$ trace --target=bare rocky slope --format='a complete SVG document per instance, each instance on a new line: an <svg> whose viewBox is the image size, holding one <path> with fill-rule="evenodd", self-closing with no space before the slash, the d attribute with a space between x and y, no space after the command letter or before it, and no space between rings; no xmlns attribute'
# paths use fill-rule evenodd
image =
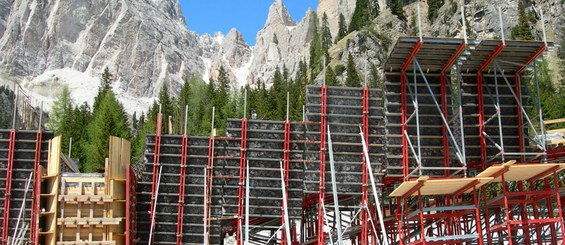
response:
<svg viewBox="0 0 565 245"><path fill-rule="evenodd" d="M188 30L177 0L98 0L54 0L50 1L30 0L0 0L0 82L5 83L16 80L42 99L52 101L59 87L65 85L69 86L77 103L91 101L96 89L98 77L106 66L114 76L114 88L130 112L144 110L164 84L174 93L179 90L183 79L193 76L200 76L206 81L216 78L219 66L225 67L230 77L241 85L260 79L269 83L276 67L286 67L291 75L296 73L299 60L308 61L315 12L309 9L300 21L294 22L281 0L275 0L270 8L265 25L257 34L255 47L249 46L240 33L234 29L227 34L217 33L212 36L207 34L200 36ZM401 20L385 7L368 28L362 31L352 33L330 48L331 64L344 64L349 53L353 54L356 64L362 70L365 64L381 67L396 37L412 33L414 29L415 2L404 8L408 20ZM494 0L465 0L466 20L470 24L471 36L482 38L500 36L497 7L501 7L504 13L505 34L509 36L510 28L518 22L517 10L518 0L500 1ZM540 10L544 11L549 40L562 40L564 19L564 0L533 0L527 7L528 11L535 13L536 22L535 36L541 36ZM433 21L424 20L424 34L434 36L461 36L460 1L446 0L444 5L439 11L439 17ZM337 33L340 13L350 20L355 8L355 0L319 0L317 11L321 15L326 12L332 36ZM427 12L426 4L421 2L424 17Z"/></svg>

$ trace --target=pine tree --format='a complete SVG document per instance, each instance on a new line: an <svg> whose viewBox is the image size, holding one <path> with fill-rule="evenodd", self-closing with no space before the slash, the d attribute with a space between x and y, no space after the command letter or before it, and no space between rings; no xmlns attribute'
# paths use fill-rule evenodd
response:
<svg viewBox="0 0 565 245"><path fill-rule="evenodd" d="M74 159L79 159L79 167L86 162L86 156L88 136L88 131L86 126L91 122L92 116L90 108L86 102L81 105L76 107L75 107L72 113L72 118L70 126L70 137L72 137L72 150L71 157ZM63 147L64 153L69 148Z"/></svg>
<svg viewBox="0 0 565 245"><path fill-rule="evenodd" d="M309 64L311 69L314 70L319 71L319 69L323 53L322 45L321 40L322 40L320 32L318 27L319 25L319 21L316 14L313 14L312 23L312 39L310 45L310 62Z"/></svg>
<svg viewBox="0 0 565 245"><path fill-rule="evenodd" d="M48 123L48 128L55 131L56 134L61 134L60 129L64 120L66 115L70 114L72 107L73 102L71 97L70 92L67 86L64 86L61 91L61 93L58 98L54 103L52 107Z"/></svg>
<svg viewBox="0 0 565 245"><path fill-rule="evenodd" d="M436 21L435 20L438 16L438 12L440 8L444 5L444 0L428 0L428 19L432 21Z"/></svg>
<svg viewBox="0 0 565 245"><path fill-rule="evenodd" d="M402 20L406 21L406 17L403 9L403 5L401 1L402 0L388 0L387 6L391 9L391 13L395 15L401 20Z"/></svg>
<svg viewBox="0 0 565 245"><path fill-rule="evenodd" d="M360 78L356 69L356 66L352 57L351 52L348 56L347 67L347 77L345 82L345 86L350 87L361 87L361 83Z"/></svg>
<svg viewBox="0 0 565 245"><path fill-rule="evenodd" d="M341 14L340 12L338 26L339 26L338 33L335 41L336 43L340 40L344 38L347 34L348 27L347 26L345 18L342 12Z"/></svg>
<svg viewBox="0 0 565 245"><path fill-rule="evenodd" d="M524 4L522 1L519 1L518 6L518 24L514 27L513 27L511 31L511 35L512 39L521 40L534 40L534 38L531 32L530 23L530 19L527 13L526 12Z"/></svg>
<svg viewBox="0 0 565 245"><path fill-rule="evenodd" d="M113 76L109 71L108 67L106 67L101 75L100 84L99 90L97 95L95 98L93 108L93 112L97 111L100 101L105 95L107 91L111 91L111 84Z"/></svg>
<svg viewBox="0 0 565 245"><path fill-rule="evenodd" d="M326 85L329 86L339 86L339 83L335 74L331 66L328 66L327 70L326 68Z"/></svg>
<svg viewBox="0 0 565 245"><path fill-rule="evenodd" d="M364 27L370 24L374 18L378 16L379 12L379 8L377 0L357 0L355 9L352 18L349 28L349 32L354 32L352 31L360 30Z"/></svg>
<svg viewBox="0 0 565 245"><path fill-rule="evenodd" d="M329 53L329 48L331 47L332 43L332 39L331 32L329 27L328 18L325 12L323 15L322 22L322 26L321 33L322 31L321 40L321 44L324 56L328 62L330 60Z"/></svg>
<svg viewBox="0 0 565 245"><path fill-rule="evenodd" d="M100 101L99 107L97 113L95 113L87 129L89 137L86 152L86 162L82 167L84 172L93 172L104 168L104 159L108 154L108 142L109 136L115 136L130 140L130 135L129 126L123 110L123 106L117 101L113 92L109 90Z"/></svg>
<svg viewBox="0 0 565 245"><path fill-rule="evenodd" d="M381 79L376 66L375 65L371 65L370 74L370 78L369 87L374 88L378 88L380 87L382 83L382 79Z"/></svg>

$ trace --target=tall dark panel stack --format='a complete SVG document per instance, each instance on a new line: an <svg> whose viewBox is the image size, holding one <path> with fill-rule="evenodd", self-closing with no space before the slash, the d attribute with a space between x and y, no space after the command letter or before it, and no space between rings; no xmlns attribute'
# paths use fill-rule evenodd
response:
<svg viewBox="0 0 565 245"><path fill-rule="evenodd" d="M5 180L0 182L0 203L2 203L2 213L4 213L4 199L9 196L10 200L9 223L8 236L13 236L24 197L25 189L27 181L34 169L36 151L37 131L18 130L15 134L15 139L11 187L10 196L5 191L7 181L8 159L10 130L0 129L0 175ZM20 229L24 226L24 222L29 224L32 211L32 203L34 188L34 182L32 178L25 200L25 211L19 225ZM53 132L43 132L41 139L40 164L43 166L47 166L49 140L53 138ZM28 229L24 238L25 241L29 242L30 230ZM3 216L0 216L0 222L3 222Z"/></svg>

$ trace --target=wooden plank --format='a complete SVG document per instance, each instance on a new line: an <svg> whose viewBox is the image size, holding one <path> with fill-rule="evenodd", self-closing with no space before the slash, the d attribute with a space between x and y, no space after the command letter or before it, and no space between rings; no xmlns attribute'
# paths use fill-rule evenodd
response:
<svg viewBox="0 0 565 245"><path fill-rule="evenodd" d="M508 168L508 171L504 173L504 177L505 181L523 181L528 180L557 166L558 167L557 172L561 171L565 169L565 164L560 163L544 164L515 164L511 164L499 165L489 167L477 176L480 177L495 177L492 182L501 182L503 177L495 175L502 169L506 167ZM546 177L552 173L548 173L547 175L541 177Z"/></svg>
<svg viewBox="0 0 565 245"><path fill-rule="evenodd" d="M559 119L545 120L544 123L544 125L547 125L561 123L565 123L565 118L561 118Z"/></svg>
<svg viewBox="0 0 565 245"><path fill-rule="evenodd" d="M403 196L408 193L411 189L416 187L419 183L423 183L420 189L420 195L449 195L453 194L475 181L479 183L474 187L477 188L491 181L493 178L486 177L486 178L475 177L471 178L460 178L438 179L424 179L423 180L421 176L418 180L406 181L404 182L392 192L389 196L392 197L398 197ZM463 193L468 193L474 189L470 187L470 189ZM413 193L412 192L412 196L418 195L417 191Z"/></svg>

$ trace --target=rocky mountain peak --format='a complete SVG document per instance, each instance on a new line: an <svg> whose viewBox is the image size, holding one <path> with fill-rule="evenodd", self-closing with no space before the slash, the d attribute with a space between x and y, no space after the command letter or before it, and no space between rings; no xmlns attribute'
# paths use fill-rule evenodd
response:
<svg viewBox="0 0 565 245"><path fill-rule="evenodd" d="M282 0L275 0L273 4L270 7L267 21L265 27L275 24L281 24L285 26L294 26L297 24L292 19L286 7L283 3Z"/></svg>
<svg viewBox="0 0 565 245"><path fill-rule="evenodd" d="M237 43L246 43L243 36L241 32L234 28L232 28L225 37L225 38L224 42Z"/></svg>

